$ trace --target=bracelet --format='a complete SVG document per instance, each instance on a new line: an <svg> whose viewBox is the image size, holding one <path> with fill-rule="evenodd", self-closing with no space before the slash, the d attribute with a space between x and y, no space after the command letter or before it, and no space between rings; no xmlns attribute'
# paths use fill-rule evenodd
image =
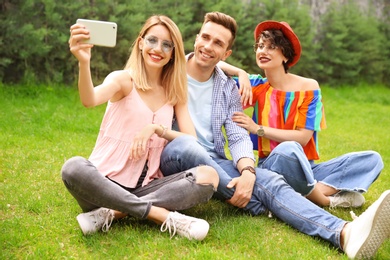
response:
<svg viewBox="0 0 390 260"><path fill-rule="evenodd" d="M162 129L163 130L161 135L157 135L161 138L163 138L165 135L168 129L166 126L161 124L160 126Z"/></svg>
<svg viewBox="0 0 390 260"><path fill-rule="evenodd" d="M254 174L255 175L256 175L256 171L255 171L254 167L250 166L247 166L243 168L240 173L242 176L243 171L247 170Z"/></svg>

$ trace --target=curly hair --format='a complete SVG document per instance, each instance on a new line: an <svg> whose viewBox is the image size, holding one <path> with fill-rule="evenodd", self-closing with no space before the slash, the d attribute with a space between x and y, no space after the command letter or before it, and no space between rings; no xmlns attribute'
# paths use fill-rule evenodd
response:
<svg viewBox="0 0 390 260"><path fill-rule="evenodd" d="M274 45L281 49L283 55L288 59L287 62L283 62L283 65L286 73L287 73L289 66L296 54L290 41L286 38L281 30L272 29L270 30L266 30L261 33L258 40L261 38L264 41Z"/></svg>

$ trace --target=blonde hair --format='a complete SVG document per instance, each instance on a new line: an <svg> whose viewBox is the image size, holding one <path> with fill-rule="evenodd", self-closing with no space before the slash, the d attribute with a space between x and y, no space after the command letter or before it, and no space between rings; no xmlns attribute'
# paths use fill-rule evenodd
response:
<svg viewBox="0 0 390 260"><path fill-rule="evenodd" d="M175 23L171 19L166 16L160 15L153 15L144 24L136 40L134 41L133 46L130 56L126 64L125 69L129 69L133 79L137 87L143 90L151 89L148 83L145 71L145 65L141 50L138 43L140 39L144 37L150 28L157 25L162 25L166 27L170 33L174 46L172 56L172 60L167 63L163 68L162 77L162 84L165 89L165 92L168 102L175 106L178 103L186 103L188 94L186 70L186 62L182 37L179 29Z"/></svg>

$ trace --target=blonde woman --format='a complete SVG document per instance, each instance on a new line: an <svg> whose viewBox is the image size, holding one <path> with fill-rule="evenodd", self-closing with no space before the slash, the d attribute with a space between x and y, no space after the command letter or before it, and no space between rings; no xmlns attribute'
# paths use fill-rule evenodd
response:
<svg viewBox="0 0 390 260"><path fill-rule="evenodd" d="M208 233L209 225L206 221L181 214L175 211L189 208L199 203L209 201L218 184L218 176L213 168L206 166L197 167L165 178L159 169L161 152L166 144L178 136L186 134L197 136L187 110L187 81L185 71L185 58L181 34L175 23L168 17L154 15L146 21L134 43L131 54L124 69L110 73L101 85L94 87L91 77L90 67L91 49L93 45L83 43L89 36L89 32L80 24L71 25L69 42L70 50L79 62L79 78L78 85L81 101L85 107L93 107L108 102L96 144L88 160L80 156L69 159L62 168L62 177L66 187L79 204L84 213L77 216L78 222L85 236L100 230L107 231L113 220L128 215L142 219L148 219L162 225L161 231L169 230L172 237L176 233L190 239L203 240ZM174 113L183 133L171 130L171 126Z"/></svg>

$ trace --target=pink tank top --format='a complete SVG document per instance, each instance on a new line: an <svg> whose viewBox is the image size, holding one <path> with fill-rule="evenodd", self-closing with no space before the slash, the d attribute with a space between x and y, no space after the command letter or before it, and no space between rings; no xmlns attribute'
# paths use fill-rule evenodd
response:
<svg viewBox="0 0 390 260"><path fill-rule="evenodd" d="M173 115L173 106L167 103L153 113L143 101L134 87L129 95L114 103L108 102L106 110L95 146L89 159L97 168L99 172L120 184L126 187L133 188L135 187L141 174L145 164L148 160L148 170L145 178L142 184L144 186L154 179L159 178L163 176L159 169L161 153L168 140L158 137L155 133L149 140L147 146L147 151L143 157L138 160L129 160L130 147L136 134L149 123L166 125L171 130Z"/></svg>

